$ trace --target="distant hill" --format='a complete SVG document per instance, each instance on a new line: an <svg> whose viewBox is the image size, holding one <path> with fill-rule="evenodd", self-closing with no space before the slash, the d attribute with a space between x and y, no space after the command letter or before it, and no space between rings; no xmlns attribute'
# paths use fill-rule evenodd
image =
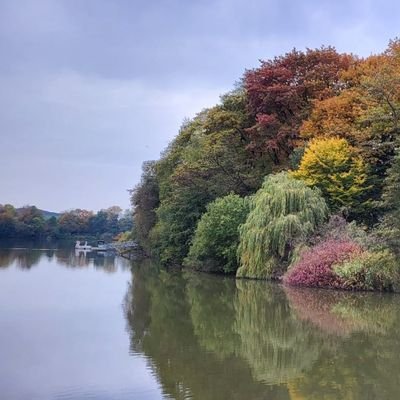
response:
<svg viewBox="0 0 400 400"><path fill-rule="evenodd" d="M45 210L38 209L42 214L43 216L46 220L49 219L54 216L54 217L59 218L59 216L62 214ZM23 208L18 208L16 210L18 214L22 209Z"/></svg>
<svg viewBox="0 0 400 400"><path fill-rule="evenodd" d="M49 219L54 216L54 217L59 218L59 216L62 214L58 213L44 210L40 210L39 208L39 211L44 215L42 216L46 219Z"/></svg>

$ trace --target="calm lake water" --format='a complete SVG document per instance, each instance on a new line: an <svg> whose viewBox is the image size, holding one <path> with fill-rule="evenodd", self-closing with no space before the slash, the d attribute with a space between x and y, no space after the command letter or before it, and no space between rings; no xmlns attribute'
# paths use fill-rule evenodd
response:
<svg viewBox="0 0 400 400"><path fill-rule="evenodd" d="M10 400L83 399L156 399L243 400L400 399L400 295L387 295L310 290L287 289L275 284L231 279L199 274L160 271L146 263L133 267L125 260L119 258L79 254L67 247L44 245L21 245L13 249L3 242L0 252L0 399Z"/></svg>

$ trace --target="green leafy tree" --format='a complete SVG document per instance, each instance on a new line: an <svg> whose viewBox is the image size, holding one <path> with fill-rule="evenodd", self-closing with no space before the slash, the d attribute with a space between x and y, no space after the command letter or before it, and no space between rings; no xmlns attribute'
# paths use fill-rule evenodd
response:
<svg viewBox="0 0 400 400"><path fill-rule="evenodd" d="M238 90L223 97L220 105L201 112L192 120L185 123L180 132L155 167L159 186L159 206L156 211L157 222L150 234L150 240L163 263L181 264L188 253L192 238L198 222L209 203L232 192L243 196L254 192L260 185L261 177L270 172L271 168L261 163L256 162L249 156L245 129L249 125L244 92Z"/></svg>
<svg viewBox="0 0 400 400"><path fill-rule="evenodd" d="M119 228L118 224L119 218L122 212L122 209L118 206L111 206L104 210L101 210L106 213L107 217L107 223L106 227L105 232L115 235L119 232Z"/></svg>
<svg viewBox="0 0 400 400"><path fill-rule="evenodd" d="M89 223L89 231L94 234L98 233L99 232L103 232L107 230L107 222L108 217L106 212L104 211L106 210L101 210L98 212L90 218Z"/></svg>
<svg viewBox="0 0 400 400"><path fill-rule="evenodd" d="M248 199L234 194L230 194L222 198L218 198L207 206L207 211L201 218L197 226L189 253L185 261L185 265L196 269L216 272L235 273L238 266L236 253L239 241L239 234L238 229L241 224L245 222L248 212Z"/></svg>
<svg viewBox="0 0 400 400"><path fill-rule="evenodd" d="M51 216L51 217L47 219L45 223L45 227L46 235L49 236L55 236L55 237L59 234L58 229L58 224L57 217L55 216Z"/></svg>
<svg viewBox="0 0 400 400"><path fill-rule="evenodd" d="M273 278L282 273L290 260L295 244L306 237L325 221L328 214L328 208L318 189L310 189L306 184L291 177L285 172L283 172L266 178L262 187L251 199L250 212L246 221L240 228L240 241L238 252L240 263L240 267L237 272L237 277L262 278Z"/></svg>
<svg viewBox="0 0 400 400"><path fill-rule="evenodd" d="M232 192L243 195L252 193L259 188L265 175L272 170L272 162L256 158L253 151L249 148L250 140L247 129L253 122L247 111L247 99L243 90L239 88L234 91L222 96L220 104L204 112L201 125L188 143L184 155L184 165L199 170L208 171L209 179L208 183L213 191L222 195Z"/></svg>
<svg viewBox="0 0 400 400"><path fill-rule="evenodd" d="M201 195L205 189L201 188L196 176L185 169L177 170L183 164L183 153L192 136L200 124L200 116L191 121L185 121L178 135L163 153L160 160L152 165L150 179L146 179L147 183L143 187L143 196L137 190L133 190L132 202L135 218L135 229L134 233L140 244L146 248L164 264L173 263L181 263L187 253L190 239L198 220L205 209L205 205L213 199L207 198L203 199ZM138 202L144 199L143 206ZM145 173L142 177L142 184L144 179Z"/></svg>
<svg viewBox="0 0 400 400"><path fill-rule="evenodd" d="M177 183L172 186L169 198L164 199L157 211L158 222L151 232L151 240L155 245L160 261L164 264L181 264L184 258L188 253L190 242L195 230L197 223L206 209L206 205L213 200L206 188L198 186L194 183L186 185Z"/></svg>
<svg viewBox="0 0 400 400"><path fill-rule="evenodd" d="M385 212L381 226L381 232L385 239L396 254L400 254L400 201L399 203L400 195L400 150L397 151L392 164L388 171L387 177L385 180L385 185L383 195L383 204Z"/></svg>
<svg viewBox="0 0 400 400"><path fill-rule="evenodd" d="M133 233L135 238L146 251L150 251L150 246L149 235L156 222L156 210L159 205L159 187L156 170L156 163L153 161L148 161L143 163L142 168L142 174L140 183L130 192L131 196L131 204L133 208L133 218L134 224Z"/></svg>
<svg viewBox="0 0 400 400"><path fill-rule="evenodd" d="M126 209L122 214L119 219L118 222L118 231L121 232L130 232L133 228L133 214L132 210L128 209Z"/></svg>
<svg viewBox="0 0 400 400"><path fill-rule="evenodd" d="M41 236L44 232L45 224L45 220L41 211L37 207L33 206L25 206L17 210L17 219L16 230L17 236L27 237L30 236Z"/></svg>
<svg viewBox="0 0 400 400"><path fill-rule="evenodd" d="M0 205L0 237L11 237L15 234L16 226L16 212L15 208L11 205L10 204L6 204L4 205Z"/></svg>

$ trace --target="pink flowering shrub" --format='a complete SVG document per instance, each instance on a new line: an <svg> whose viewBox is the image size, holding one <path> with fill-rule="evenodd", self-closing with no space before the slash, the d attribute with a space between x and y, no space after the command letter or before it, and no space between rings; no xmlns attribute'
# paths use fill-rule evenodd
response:
<svg viewBox="0 0 400 400"><path fill-rule="evenodd" d="M363 250L360 245L349 239L340 240L336 239L329 239L321 243L302 253L298 262L293 265L293 267L288 270L283 279L284 283L295 286L302 286L328 288L345 288L345 281L335 272L333 266L343 263L362 253Z"/></svg>

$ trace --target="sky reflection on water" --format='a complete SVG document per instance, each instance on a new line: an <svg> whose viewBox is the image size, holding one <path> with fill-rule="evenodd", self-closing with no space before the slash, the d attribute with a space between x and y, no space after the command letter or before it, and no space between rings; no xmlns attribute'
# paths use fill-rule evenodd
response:
<svg viewBox="0 0 400 400"><path fill-rule="evenodd" d="M125 260L111 256L75 253L71 248L61 246L47 250L19 249L0 249L0 390L2 399L20 399L180 399L221 400L242 399L299 400L368 399L397 399L400 374L400 340L399 295L389 295L286 288L273 284L199 274L161 271L147 262L133 267Z"/></svg>

